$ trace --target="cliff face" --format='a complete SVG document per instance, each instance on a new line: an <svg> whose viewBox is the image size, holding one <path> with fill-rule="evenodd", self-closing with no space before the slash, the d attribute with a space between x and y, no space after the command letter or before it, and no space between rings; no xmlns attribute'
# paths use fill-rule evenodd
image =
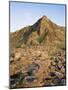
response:
<svg viewBox="0 0 68 90"><path fill-rule="evenodd" d="M10 33L10 86L11 88L28 87L33 87L44 86L48 86L65 85L66 83L66 71L65 73L66 67L66 56L65 49L66 51L65 42L65 28L63 27L58 26L45 16L41 17L36 23L31 26L30 26L23 28L20 30L13 33Z"/></svg>

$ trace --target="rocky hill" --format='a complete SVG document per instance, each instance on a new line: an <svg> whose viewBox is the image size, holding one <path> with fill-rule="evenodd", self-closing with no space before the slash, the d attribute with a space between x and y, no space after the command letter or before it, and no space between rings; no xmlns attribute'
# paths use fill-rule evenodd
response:
<svg viewBox="0 0 68 90"><path fill-rule="evenodd" d="M10 31L10 87L13 88L25 87L29 87L52 86L62 85L66 85L66 57L65 36L65 27L62 27L52 22L48 17L44 16L43 17L39 19L36 23L31 26L25 27L17 31L12 33Z"/></svg>
<svg viewBox="0 0 68 90"><path fill-rule="evenodd" d="M65 40L65 36L64 38L65 34L65 30L64 29L66 28L62 27L61 27L57 25L50 20L45 16L43 16L43 17L39 19L36 23L31 26L26 27L20 30L10 34L10 41L11 45L10 43L11 47L20 47L24 44L31 45L40 45L38 44L44 45L48 45L49 47L50 43L52 45L57 44L55 45L63 43L61 44L63 44Z"/></svg>

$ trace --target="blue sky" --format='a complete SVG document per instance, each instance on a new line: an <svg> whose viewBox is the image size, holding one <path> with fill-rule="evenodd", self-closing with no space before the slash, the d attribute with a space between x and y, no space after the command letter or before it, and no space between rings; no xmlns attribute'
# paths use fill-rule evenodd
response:
<svg viewBox="0 0 68 90"><path fill-rule="evenodd" d="M65 26L65 5L50 4L45 4L31 3L26 3L22 2L24 3L16 2L10 2L10 31L13 32L22 28L26 26L34 24L36 21L44 15L48 17L50 19L55 23L62 26Z"/></svg>

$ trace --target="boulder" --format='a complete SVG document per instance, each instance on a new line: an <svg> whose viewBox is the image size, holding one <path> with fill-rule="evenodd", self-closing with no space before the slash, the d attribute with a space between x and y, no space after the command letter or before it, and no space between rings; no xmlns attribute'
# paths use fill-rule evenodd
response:
<svg viewBox="0 0 68 90"><path fill-rule="evenodd" d="M62 66L61 71L63 73L65 73L65 69L64 66Z"/></svg>
<svg viewBox="0 0 68 90"><path fill-rule="evenodd" d="M14 58L12 57L10 57L10 62L11 64L14 60Z"/></svg>
<svg viewBox="0 0 68 90"><path fill-rule="evenodd" d="M60 72L56 71L55 74L58 78L62 78L63 76L64 75Z"/></svg>
<svg viewBox="0 0 68 90"><path fill-rule="evenodd" d="M40 67L37 63L33 62L33 63L29 65L28 70L29 73L32 74L36 73Z"/></svg>
<svg viewBox="0 0 68 90"><path fill-rule="evenodd" d="M15 55L15 60L19 60L17 59L21 58L21 53L20 52L16 52Z"/></svg>
<svg viewBox="0 0 68 90"><path fill-rule="evenodd" d="M26 83L29 83L27 84L37 81L37 78L34 76L29 76L25 77L23 81Z"/></svg>

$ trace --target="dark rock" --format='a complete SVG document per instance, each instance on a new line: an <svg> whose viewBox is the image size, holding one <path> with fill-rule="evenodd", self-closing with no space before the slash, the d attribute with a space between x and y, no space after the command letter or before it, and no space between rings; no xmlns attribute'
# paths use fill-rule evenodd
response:
<svg viewBox="0 0 68 90"><path fill-rule="evenodd" d="M62 79L60 84L62 85L66 85L66 80L64 79Z"/></svg>
<svg viewBox="0 0 68 90"><path fill-rule="evenodd" d="M51 78L49 77L47 78L44 79L46 80L51 80Z"/></svg>
<svg viewBox="0 0 68 90"><path fill-rule="evenodd" d="M61 52L59 51L57 54L57 56L61 56Z"/></svg>
<svg viewBox="0 0 68 90"><path fill-rule="evenodd" d="M55 75L55 73L53 72L51 72L50 71L49 76L54 77Z"/></svg>
<svg viewBox="0 0 68 90"><path fill-rule="evenodd" d="M51 65L54 66L57 64L53 61L52 63L51 61Z"/></svg>
<svg viewBox="0 0 68 90"><path fill-rule="evenodd" d="M55 78L54 78L52 82L55 84L53 85L60 85L61 81L61 79L57 77Z"/></svg>
<svg viewBox="0 0 68 90"><path fill-rule="evenodd" d="M24 78L25 83L33 82L38 79L34 76L28 76Z"/></svg>
<svg viewBox="0 0 68 90"><path fill-rule="evenodd" d="M57 85L61 85L59 86L63 85L66 85L66 80L61 78L56 77L53 81L54 84Z"/></svg>
<svg viewBox="0 0 68 90"><path fill-rule="evenodd" d="M10 57L10 63L14 62L14 58L12 57Z"/></svg>
<svg viewBox="0 0 68 90"><path fill-rule="evenodd" d="M51 57L50 60L53 60L55 58Z"/></svg>
<svg viewBox="0 0 68 90"><path fill-rule="evenodd" d="M10 84L11 86L9 87L14 88L15 88L17 84L17 81L19 77L19 73L15 74L10 76Z"/></svg>
<svg viewBox="0 0 68 90"><path fill-rule="evenodd" d="M54 59L55 63L59 64L58 63L59 61L58 57L55 57L55 61Z"/></svg>
<svg viewBox="0 0 68 90"><path fill-rule="evenodd" d="M30 75L36 72L37 72L40 67L37 63L33 62L30 66L29 64L28 72Z"/></svg>
<svg viewBox="0 0 68 90"><path fill-rule="evenodd" d="M16 54L12 53L11 52L10 57L14 57L13 58L16 56L14 55Z"/></svg>
<svg viewBox="0 0 68 90"><path fill-rule="evenodd" d="M20 72L16 74L11 76L10 79L10 83L11 87L10 85L11 88L15 88L18 84L22 82L23 80L27 75L26 73L22 73Z"/></svg>

